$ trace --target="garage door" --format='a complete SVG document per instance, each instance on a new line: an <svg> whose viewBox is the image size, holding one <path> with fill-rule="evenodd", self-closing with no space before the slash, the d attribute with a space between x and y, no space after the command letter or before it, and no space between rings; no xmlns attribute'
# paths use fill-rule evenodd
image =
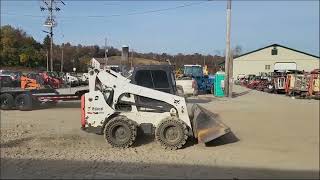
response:
<svg viewBox="0 0 320 180"><path fill-rule="evenodd" d="M277 62L279 63L275 63L274 68L274 70L297 70L297 66L296 63L292 62Z"/></svg>

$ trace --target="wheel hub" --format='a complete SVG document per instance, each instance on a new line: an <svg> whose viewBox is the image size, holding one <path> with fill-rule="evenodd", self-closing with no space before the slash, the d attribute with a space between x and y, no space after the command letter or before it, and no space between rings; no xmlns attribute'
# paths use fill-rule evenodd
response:
<svg viewBox="0 0 320 180"><path fill-rule="evenodd" d="M21 98L18 102L19 105L24 105L24 102Z"/></svg>
<svg viewBox="0 0 320 180"><path fill-rule="evenodd" d="M126 128L122 126L119 126L115 127L112 134L114 139L116 139L118 141L122 141L126 140L128 136L127 135Z"/></svg>
<svg viewBox="0 0 320 180"><path fill-rule="evenodd" d="M6 98L1 98L1 102L0 100L1 104L7 105L8 103L8 99Z"/></svg>
<svg viewBox="0 0 320 180"><path fill-rule="evenodd" d="M175 142L179 137L179 135L177 131L178 131L176 127L174 126L171 126L167 127L164 131L164 136L167 140L171 142Z"/></svg>

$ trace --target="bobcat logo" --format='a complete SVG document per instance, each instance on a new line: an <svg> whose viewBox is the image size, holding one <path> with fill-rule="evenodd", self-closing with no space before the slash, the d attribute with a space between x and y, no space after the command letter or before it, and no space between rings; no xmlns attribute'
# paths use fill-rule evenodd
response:
<svg viewBox="0 0 320 180"><path fill-rule="evenodd" d="M92 111L103 111L103 107L92 107Z"/></svg>
<svg viewBox="0 0 320 180"><path fill-rule="evenodd" d="M180 100L174 100L174 104L179 104L180 102Z"/></svg>

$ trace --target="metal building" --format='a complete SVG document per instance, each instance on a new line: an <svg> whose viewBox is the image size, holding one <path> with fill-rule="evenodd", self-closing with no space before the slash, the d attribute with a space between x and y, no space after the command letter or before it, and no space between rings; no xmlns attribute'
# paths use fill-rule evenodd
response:
<svg viewBox="0 0 320 180"><path fill-rule="evenodd" d="M258 75L261 73L265 73L272 72L275 70L299 70L310 71L319 68L319 64L320 60L318 56L313 55L277 44L273 44L244 54L243 54L234 59L233 68L233 78L236 79L240 76L252 74Z"/></svg>

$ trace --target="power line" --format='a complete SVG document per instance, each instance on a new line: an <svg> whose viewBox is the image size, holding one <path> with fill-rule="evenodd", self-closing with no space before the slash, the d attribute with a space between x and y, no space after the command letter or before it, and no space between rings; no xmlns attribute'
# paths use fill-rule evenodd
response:
<svg viewBox="0 0 320 180"><path fill-rule="evenodd" d="M1 4L2 8L9 7L34 7L34 5L30 4L17 4L19 5L15 4Z"/></svg>
<svg viewBox="0 0 320 180"><path fill-rule="evenodd" d="M135 15L150 14L160 12L173 10L188 7L202 4L208 2L206 1L201 1L201 2L185 4L173 7L160 9L143 11L139 12L133 12L125 14L121 14L103 15L94 15L76 16L66 16L60 17L61 19L70 18L109 18L113 17L130 16ZM20 16L37 17L42 17L44 16L39 16L27 14L20 15L16 14L8 13L0 13L6 15Z"/></svg>
<svg viewBox="0 0 320 180"><path fill-rule="evenodd" d="M105 15L93 15L83 16L81 17L96 18L104 18L113 17L126 16L137 15L153 13L165 11L173 10L186 7L197 5L205 3L205 0L204 2L200 2L194 3L185 4L169 8L158 9L154 10L150 10L139 12L133 12L125 14L121 14Z"/></svg>
<svg viewBox="0 0 320 180"><path fill-rule="evenodd" d="M177 9L191 6L198 5L205 3L207 2L204 1L202 2L194 3L186 4L170 8L167 8L155 10L151 10L142 12L132 13L126 14L128 15L132 15L145 14L159 12L173 10Z"/></svg>
<svg viewBox="0 0 320 180"><path fill-rule="evenodd" d="M8 13L1 13L1 15L16 16L21 16L30 17L39 18L43 18L47 16L36 15L26 14L22 14Z"/></svg>

